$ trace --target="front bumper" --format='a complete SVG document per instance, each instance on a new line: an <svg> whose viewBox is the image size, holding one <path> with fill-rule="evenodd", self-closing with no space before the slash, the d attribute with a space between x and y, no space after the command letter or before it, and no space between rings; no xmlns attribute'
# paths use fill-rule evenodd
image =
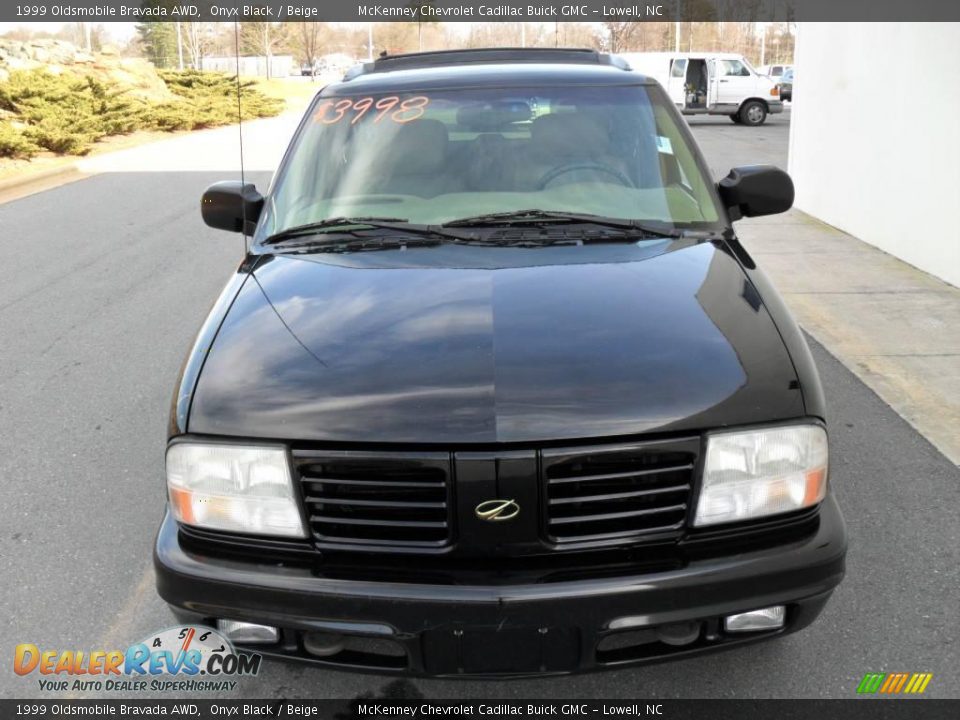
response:
<svg viewBox="0 0 960 720"><path fill-rule="evenodd" d="M283 633L277 645L251 648L266 655L310 661L333 667L437 676L504 676L563 673L662 660L722 649L799 630L815 619L844 574L846 535L842 516L831 494L821 506L816 530L802 539L774 547L688 563L678 569L632 576L537 584L485 586L436 585L323 578L307 569L245 562L196 554L181 546L178 527L168 512L158 534L154 557L159 594L184 622L212 623L219 617L277 626ZM780 604L788 606L783 629L751 634L726 634L722 629L722 616ZM681 623L695 623L697 639L683 645L669 645L657 639L656 628ZM311 637L328 638L334 634L348 639L343 651L324 656L308 653L304 640Z"/></svg>
<svg viewBox="0 0 960 720"><path fill-rule="evenodd" d="M767 100L768 110L769 114L777 114L783 112L784 108L782 100Z"/></svg>

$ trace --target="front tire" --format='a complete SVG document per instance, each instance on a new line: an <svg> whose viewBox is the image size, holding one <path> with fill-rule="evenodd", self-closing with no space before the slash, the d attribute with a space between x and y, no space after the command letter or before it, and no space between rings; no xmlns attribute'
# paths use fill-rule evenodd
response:
<svg viewBox="0 0 960 720"><path fill-rule="evenodd" d="M741 107L738 114L740 118L741 123L750 126L759 126L765 121L767 114L766 106L761 102L757 100L751 100L744 103Z"/></svg>

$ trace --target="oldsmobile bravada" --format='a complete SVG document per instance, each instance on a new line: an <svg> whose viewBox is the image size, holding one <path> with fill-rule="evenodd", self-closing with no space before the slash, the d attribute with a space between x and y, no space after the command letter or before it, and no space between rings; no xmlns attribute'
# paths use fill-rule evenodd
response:
<svg viewBox="0 0 960 720"><path fill-rule="evenodd" d="M243 649L335 667L422 675L487 676L563 673L675 658L777 638L805 627L817 617L844 574L845 529L830 487L824 397L808 346L775 290L737 239L733 221L788 210L794 191L788 175L772 167L739 167L716 185L682 118L661 87L610 56L581 50L469 50L385 57L356 69L315 96L266 194L236 181L216 183L202 196L202 217L212 227L251 234L250 248L202 327L176 384L165 470L169 501L154 549L158 591L182 621L212 625Z"/></svg>

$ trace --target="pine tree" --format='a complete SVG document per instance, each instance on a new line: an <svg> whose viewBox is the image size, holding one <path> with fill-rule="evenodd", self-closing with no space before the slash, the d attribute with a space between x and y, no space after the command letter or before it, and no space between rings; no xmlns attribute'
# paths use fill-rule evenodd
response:
<svg viewBox="0 0 960 720"><path fill-rule="evenodd" d="M143 46L146 57L158 68L171 68L178 67L178 56L175 23L167 22L145 22L137 25L137 31Z"/></svg>

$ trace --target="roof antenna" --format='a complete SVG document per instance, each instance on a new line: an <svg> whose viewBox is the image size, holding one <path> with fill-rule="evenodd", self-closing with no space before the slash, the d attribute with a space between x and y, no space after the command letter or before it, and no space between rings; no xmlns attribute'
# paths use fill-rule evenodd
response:
<svg viewBox="0 0 960 720"><path fill-rule="evenodd" d="M245 186L245 178L243 144L242 119L241 94L240 67L240 49L239 22L234 20L235 40L236 78L238 121L239 144L241 179L241 184ZM243 205L243 232L244 254L245 256L249 249L248 245L246 207L246 202Z"/></svg>

